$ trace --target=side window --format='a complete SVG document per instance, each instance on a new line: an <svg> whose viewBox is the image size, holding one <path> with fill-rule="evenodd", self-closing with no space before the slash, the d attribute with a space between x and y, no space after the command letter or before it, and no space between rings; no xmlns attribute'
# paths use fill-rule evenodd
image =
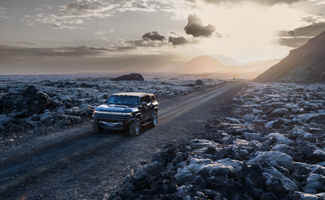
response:
<svg viewBox="0 0 325 200"><path fill-rule="evenodd" d="M150 96L145 96L141 98L141 102L146 102L147 103L151 102L151 100Z"/></svg>
<svg viewBox="0 0 325 200"><path fill-rule="evenodd" d="M151 95L151 98L153 102L157 100L156 99L154 95Z"/></svg>

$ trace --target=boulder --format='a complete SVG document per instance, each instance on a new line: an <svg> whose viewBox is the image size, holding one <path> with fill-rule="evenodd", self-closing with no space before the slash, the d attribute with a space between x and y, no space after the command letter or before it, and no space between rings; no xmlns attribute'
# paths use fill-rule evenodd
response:
<svg viewBox="0 0 325 200"><path fill-rule="evenodd" d="M42 114L40 118L41 123L47 125L53 125L54 123L54 119L52 118L54 118L52 113L47 112L43 114Z"/></svg>
<svg viewBox="0 0 325 200"><path fill-rule="evenodd" d="M315 174L311 173L307 179L307 184L304 190L304 192L311 193L311 194L315 194L319 191L321 190L324 185L324 183L325 177L319 174Z"/></svg>
<svg viewBox="0 0 325 200"><path fill-rule="evenodd" d="M199 79L197 80L196 81L195 85L204 85L203 81Z"/></svg>
<svg viewBox="0 0 325 200"><path fill-rule="evenodd" d="M174 177L176 181L179 186L181 185L185 185L183 184L188 183L192 182L195 178L196 177L193 173L190 168L186 168L186 167L182 169L178 169L177 173Z"/></svg>
<svg viewBox="0 0 325 200"><path fill-rule="evenodd" d="M143 170L145 171L147 175L152 176L158 176L160 172L162 172L164 169L162 164L157 161L154 161L154 162L147 164L143 166Z"/></svg>
<svg viewBox="0 0 325 200"><path fill-rule="evenodd" d="M245 132L243 134L245 139L250 140L254 140L261 141L265 138L259 133L255 133Z"/></svg>
<svg viewBox="0 0 325 200"><path fill-rule="evenodd" d="M121 76L116 78L112 78L111 81L144 81L144 79L142 75L141 74L133 73L132 74L124 75Z"/></svg>
<svg viewBox="0 0 325 200"><path fill-rule="evenodd" d="M294 191L298 190L298 188L294 181L291 180L282 173L277 170L273 167L269 168L271 169L264 169L265 173L267 173L269 177L266 182L269 181L273 182L275 181L276 183L276 179L280 181L283 185L286 190L290 191ZM271 191L274 192L276 191ZM269 176L270 174L271 176Z"/></svg>
<svg viewBox="0 0 325 200"><path fill-rule="evenodd" d="M288 146L289 145L283 144L279 144L275 145L272 149L272 151L278 151L286 154L291 155L294 149L293 148Z"/></svg>
<svg viewBox="0 0 325 200"><path fill-rule="evenodd" d="M286 168L290 171L294 170L293 165L294 167L292 157L284 153L276 151L269 151L267 152L257 152L257 156L246 162L250 165L257 164L264 162L267 162L276 161L278 165L282 166L282 167Z"/></svg>
<svg viewBox="0 0 325 200"><path fill-rule="evenodd" d="M7 115L3 114L1 115L0 116L0 126L7 126L9 124L14 122L15 120L15 119L11 117L7 117Z"/></svg>
<svg viewBox="0 0 325 200"><path fill-rule="evenodd" d="M325 161L325 150L314 150L313 153L313 155L323 161Z"/></svg>
<svg viewBox="0 0 325 200"><path fill-rule="evenodd" d="M10 93L4 96L0 100L0 112L3 113L8 114L15 110L19 110L20 111L24 110L23 114L25 118L26 118L36 113L43 113L44 110L51 107L55 107L56 106L53 102L51 98L45 93L41 91L38 91L34 86L30 86L18 94L14 93Z"/></svg>
<svg viewBox="0 0 325 200"><path fill-rule="evenodd" d="M283 134L275 132L276 133L269 133L266 137L270 139L275 138L277 142L277 144L285 144L290 146L291 145L295 142L291 140L284 136Z"/></svg>
<svg viewBox="0 0 325 200"><path fill-rule="evenodd" d="M243 119L247 121L251 121L254 120L255 116L255 115L251 113L249 114L245 114L243 117Z"/></svg>
<svg viewBox="0 0 325 200"><path fill-rule="evenodd" d="M288 113L289 110L286 108L278 108L276 109L269 114L269 116L274 117L281 117L285 115L287 113Z"/></svg>

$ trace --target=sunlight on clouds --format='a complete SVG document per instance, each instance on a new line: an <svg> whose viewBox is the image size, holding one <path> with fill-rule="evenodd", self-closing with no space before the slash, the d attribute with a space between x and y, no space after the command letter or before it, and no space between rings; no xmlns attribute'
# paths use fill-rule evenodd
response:
<svg viewBox="0 0 325 200"><path fill-rule="evenodd" d="M311 1L316 3L313 5L325 5L325 0L311 0Z"/></svg>
<svg viewBox="0 0 325 200"><path fill-rule="evenodd" d="M270 54L275 58L280 58L286 56L288 53L288 48L276 46L271 42L274 40L274 32L281 30L288 30L301 26L301 19L304 15L303 13L292 8L286 5L279 5L269 8L251 4L247 4L243 6L225 9L225 7L219 6L220 7L207 6L197 12L204 22L213 24L217 30L224 37L220 39L215 37L210 39L204 40L201 44L199 48L209 54L223 53L223 54L245 62L252 60L257 57L261 59L271 59Z"/></svg>

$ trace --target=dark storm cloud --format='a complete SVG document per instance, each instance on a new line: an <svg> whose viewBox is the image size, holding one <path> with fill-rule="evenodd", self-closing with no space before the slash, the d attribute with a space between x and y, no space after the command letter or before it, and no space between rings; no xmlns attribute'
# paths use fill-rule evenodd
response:
<svg viewBox="0 0 325 200"><path fill-rule="evenodd" d="M158 32L154 31L153 32L149 32L144 34L142 37L144 40L163 41L165 40L165 37L164 36L159 34Z"/></svg>
<svg viewBox="0 0 325 200"><path fill-rule="evenodd" d="M176 46L177 45L184 45L189 43L189 41L185 38L181 36L180 37L176 37L170 36L168 42L171 43Z"/></svg>
<svg viewBox="0 0 325 200"><path fill-rule="evenodd" d="M192 35L195 37L210 37L216 30L216 28L212 25L210 24L206 26L204 26L201 20L197 15L193 14L194 15L189 15L188 19L188 23L185 27L184 30L187 34Z"/></svg>
<svg viewBox="0 0 325 200"><path fill-rule="evenodd" d="M204 2L214 4L220 4L224 3L237 4L245 2L249 2L258 4L262 5L271 6L278 4L292 4L298 2L303 1L305 0L203 0ZM192 0L186 0L192 2L194 1Z"/></svg>
<svg viewBox="0 0 325 200"><path fill-rule="evenodd" d="M279 37L278 44L285 46L292 47L296 48L304 44L310 39L318 35L324 31L325 31L325 22L319 22L321 23L316 23L306 26L297 28L293 30L287 31L279 31L278 34Z"/></svg>

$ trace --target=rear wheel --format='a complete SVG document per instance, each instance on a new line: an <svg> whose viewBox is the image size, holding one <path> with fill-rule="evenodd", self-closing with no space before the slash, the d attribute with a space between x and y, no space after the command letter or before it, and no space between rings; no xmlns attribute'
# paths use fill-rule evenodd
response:
<svg viewBox="0 0 325 200"><path fill-rule="evenodd" d="M140 121L137 117L134 122L131 124L130 123L129 130L129 135L133 137L138 136L140 132L141 126L141 125Z"/></svg>
<svg viewBox="0 0 325 200"><path fill-rule="evenodd" d="M158 115L156 111L151 118L150 121L151 119L150 126L152 127L156 127L158 122Z"/></svg>
<svg viewBox="0 0 325 200"><path fill-rule="evenodd" d="M93 124L93 129L96 134L101 133L105 132L104 131L104 128L102 128L100 127L97 119L94 119Z"/></svg>

